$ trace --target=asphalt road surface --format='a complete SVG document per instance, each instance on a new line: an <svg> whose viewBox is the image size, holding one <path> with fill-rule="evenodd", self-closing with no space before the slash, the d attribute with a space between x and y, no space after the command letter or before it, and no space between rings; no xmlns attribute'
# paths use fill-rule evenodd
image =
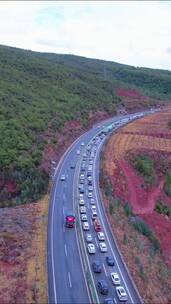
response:
<svg viewBox="0 0 171 304"><path fill-rule="evenodd" d="M73 143L64 154L58 166L54 169L53 184L50 201L48 220L48 242L47 255L48 277L48 299L49 303L62 304L72 304L93 303L92 293L87 282L87 274L83 262L84 255L88 262L90 275L92 279L92 284L96 297L98 303L104 303L105 298L111 298L114 303L120 303L114 286L110 277L110 272L117 272L121 280L121 284L124 288L127 294L127 303L139 303L142 301L130 277L118 250L105 214L101 198L98 181L99 181L99 157L101 148L105 141L107 135L99 136L92 142L93 138L104 129L105 126L112 122L116 122L115 129L128 122L126 119L130 120L135 119L137 114L131 114L107 120L97 124L89 131L84 134ZM92 214L87 181L87 172L90 160L92 160L92 169L93 189L92 193L95 203L98 218L100 219L102 231L104 232L107 252L103 253L100 251L98 238L93 225ZM90 228L89 232L82 229L81 216L79 210L79 197L80 169L83 161L82 158L86 152L85 171L81 173L85 174L84 191L84 197L88 221ZM84 241L84 246L81 245L79 236L80 230L84 240L86 232L91 233L93 240L92 242L95 246L96 254L89 254L87 250L87 243ZM68 212L74 213L76 217L76 223L75 228L65 228L65 217ZM101 279L105 280L108 286L108 295L101 295L98 290L97 283ZM99 274L95 274L92 268L92 261L97 260L102 264L102 272ZM112 256L116 264L112 267L107 265L105 258L108 255ZM91 149L87 151L87 144L91 144ZM65 180L61 181L61 175L65 175ZM71 165L75 165L75 169L71 168ZM148 113L147 111L141 114Z"/></svg>

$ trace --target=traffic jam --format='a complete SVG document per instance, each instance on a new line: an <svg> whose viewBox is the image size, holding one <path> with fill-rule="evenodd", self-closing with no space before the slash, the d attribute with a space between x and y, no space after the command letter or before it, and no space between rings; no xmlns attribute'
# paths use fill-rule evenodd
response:
<svg viewBox="0 0 171 304"><path fill-rule="evenodd" d="M84 236L85 241L91 267L94 274L94 280L99 294L104 298L102 303L109 304L113 304L119 301L126 302L128 298L125 288L121 285L121 279L117 271L114 258L110 252L107 245L105 234L103 230L102 225L98 211L94 188L95 184L93 172L93 167L95 163L95 159L96 151L98 146L104 138L106 134L102 133L100 136L96 136L87 146L84 150L84 152L80 166L79 182L78 187L78 199L80 216L82 229ZM111 288L109 288L109 284L115 291L115 293L111 294ZM116 298L113 296L116 292Z"/></svg>

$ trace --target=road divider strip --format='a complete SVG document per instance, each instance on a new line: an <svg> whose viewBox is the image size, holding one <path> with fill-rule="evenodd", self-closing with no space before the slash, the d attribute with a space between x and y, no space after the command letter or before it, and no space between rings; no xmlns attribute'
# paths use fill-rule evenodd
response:
<svg viewBox="0 0 171 304"><path fill-rule="evenodd" d="M77 213L78 219L78 224L76 225L76 229L78 229L78 239L81 251L81 255L83 263L84 269L86 275L87 285L89 289L91 297L92 303L97 304L101 303L100 302L99 299L95 285L88 257L84 239L83 233L81 225L81 221L79 209L78 198L78 189L77 185L78 183L80 170L80 166L82 159L82 155L86 148L84 148L80 156L81 156L76 166L79 169L74 172L77 172L74 177L74 179L76 187L74 192L74 196L73 198L76 205L75 204L75 209Z"/></svg>

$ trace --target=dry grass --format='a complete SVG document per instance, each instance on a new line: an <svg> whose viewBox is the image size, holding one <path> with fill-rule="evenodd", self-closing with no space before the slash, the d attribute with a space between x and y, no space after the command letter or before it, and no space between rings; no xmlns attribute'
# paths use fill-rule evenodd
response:
<svg viewBox="0 0 171 304"><path fill-rule="evenodd" d="M10 303L25 304L36 303L40 304L47 303L47 270L46 263L47 241L47 223L48 209L49 195L47 195L41 200L34 204L30 204L13 208L0 209L0 223L1 221L0 231L0 304L12 304Z"/></svg>
<svg viewBox="0 0 171 304"><path fill-rule="evenodd" d="M133 169L128 170L130 167L125 167L129 174L129 178L122 169L123 160L127 161L126 156L130 151L136 153L136 151L146 151L155 155L166 157L166 155L171 155L171 133L168 127L168 122L171 116L171 108L166 111L154 114L131 123L122 128L110 138L105 148L103 157L102 166L103 176L107 176L111 183L113 192L118 197L124 202L129 202L132 207L137 202L140 210L145 206L141 203L147 202L151 202L150 196L146 196L146 189L140 188L144 181L139 176L131 174ZM166 262L166 255L154 251L152 244L148 238L136 231L128 218L125 214L122 203L118 208L116 206L112 215L109 212L111 204L105 194L104 188L102 189L106 211L110 221L113 232L118 242L119 246L133 278L144 301L149 304L165 304L171 303L171 269ZM162 229L161 223L161 219L155 222L153 212L146 215L149 216L149 222L153 228L155 233L158 226L160 231L161 247L163 246L162 239L169 239L167 250L169 255L171 237L169 233ZM134 187L133 196L130 190L128 180L131 180ZM168 217L162 220L169 221ZM163 193L161 188L160 195ZM163 174L159 175L160 179ZM102 182L102 187L105 185ZM158 167L158 172L160 168ZM154 195L154 200L156 199Z"/></svg>
<svg viewBox="0 0 171 304"><path fill-rule="evenodd" d="M32 241L32 251L33 253L27 264L28 273L27 276L27 282L30 287L27 292L27 303L47 303L47 270L46 263L47 241L47 227L48 205L49 197L50 196L46 195L39 204L39 212L37 216L36 223L36 228L33 240Z"/></svg>

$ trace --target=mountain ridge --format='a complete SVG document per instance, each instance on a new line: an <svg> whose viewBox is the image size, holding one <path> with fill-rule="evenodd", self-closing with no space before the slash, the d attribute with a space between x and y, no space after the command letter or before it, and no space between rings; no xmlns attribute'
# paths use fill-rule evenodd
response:
<svg viewBox="0 0 171 304"><path fill-rule="evenodd" d="M41 166L43 155L50 144L58 154L58 136L67 122L76 121L80 123L80 129L89 128L90 115L102 112L109 116L114 115L121 109L126 112L131 112L153 106L167 105L171 99L171 72L144 68L139 68L103 60L86 58L81 56L43 53L0 45L0 139L1 143L0 150L0 207L9 206L38 200L47 190L49 175Z"/></svg>

